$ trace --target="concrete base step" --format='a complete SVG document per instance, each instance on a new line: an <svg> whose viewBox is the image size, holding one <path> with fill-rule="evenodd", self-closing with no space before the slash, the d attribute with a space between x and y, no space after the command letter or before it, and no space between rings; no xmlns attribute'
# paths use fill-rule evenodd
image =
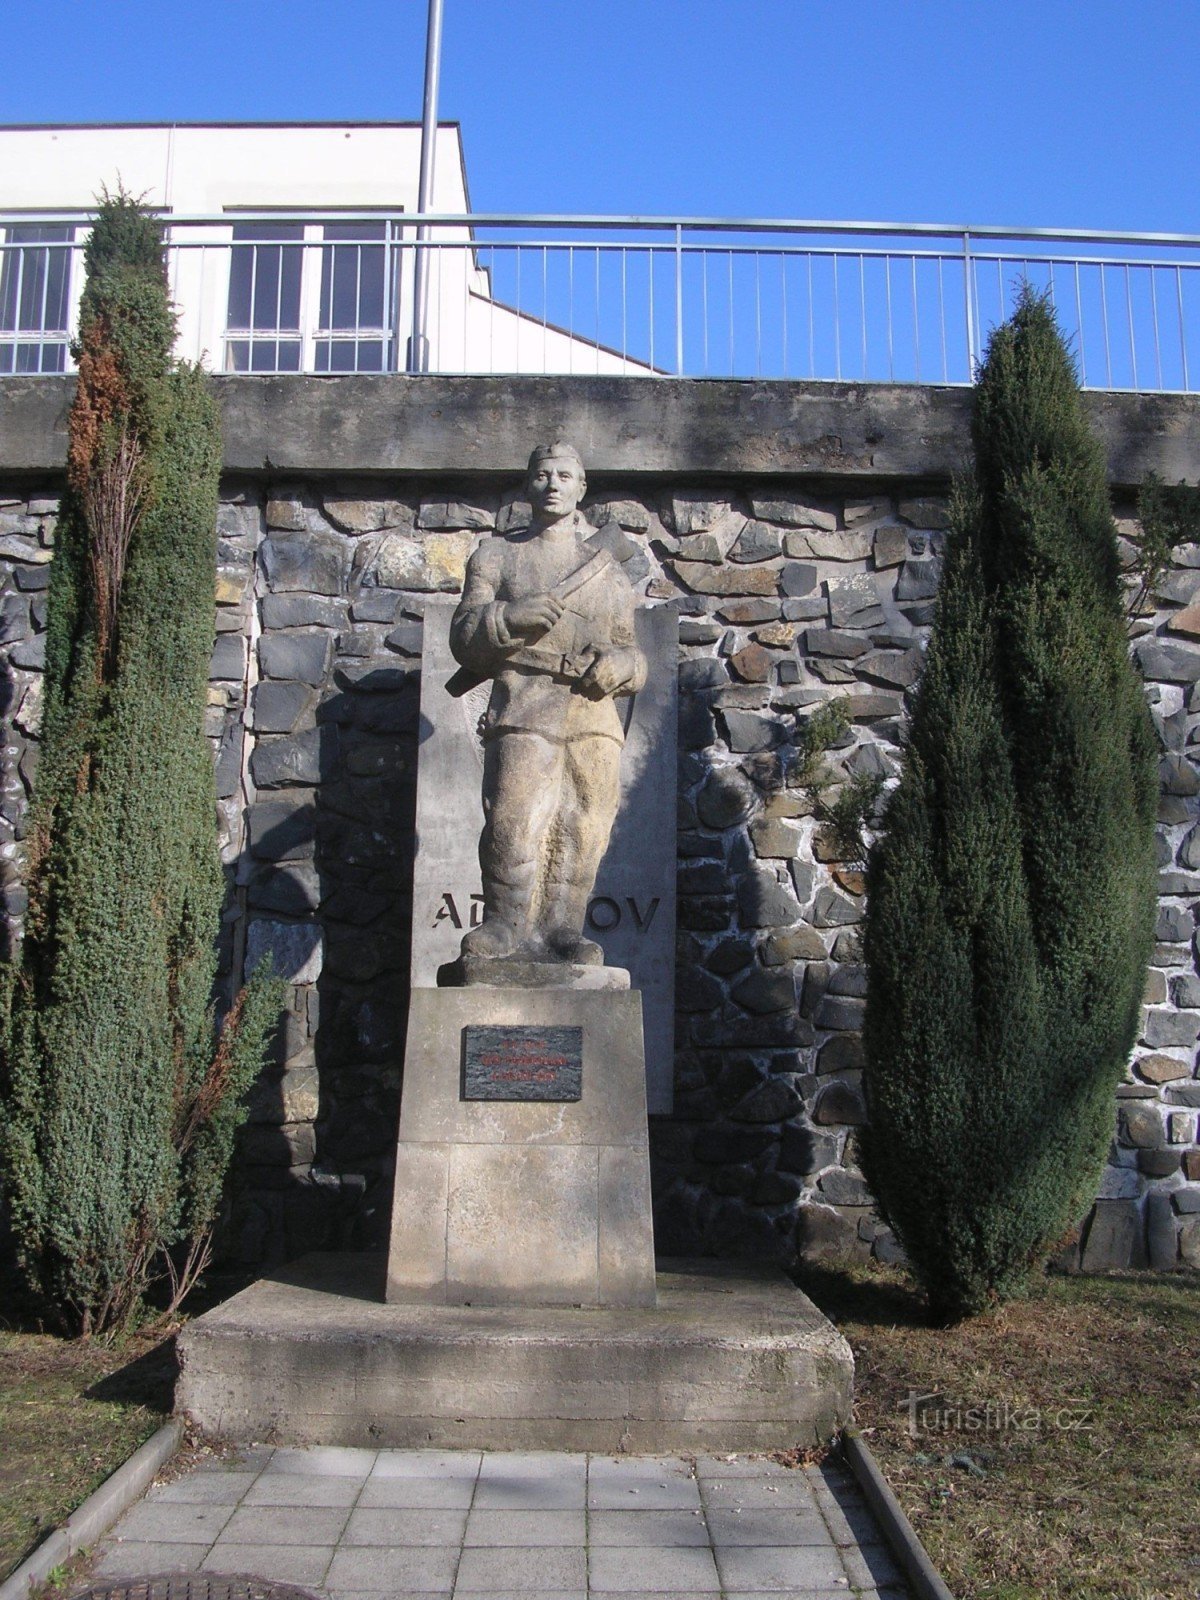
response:
<svg viewBox="0 0 1200 1600"><path fill-rule="evenodd" d="M815 1445L828 1439L850 1416L854 1362L848 1344L827 1320L777 1269L709 1261L661 1262L655 1307L517 1307L383 1304L383 1256L319 1253L303 1258L190 1323L180 1336L179 1411L205 1431L231 1441L287 1444L675 1452L743 1451Z"/></svg>

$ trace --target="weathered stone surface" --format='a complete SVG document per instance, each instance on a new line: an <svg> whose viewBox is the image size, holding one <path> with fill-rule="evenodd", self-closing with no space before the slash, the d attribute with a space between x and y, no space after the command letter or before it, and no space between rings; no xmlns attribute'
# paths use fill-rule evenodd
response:
<svg viewBox="0 0 1200 1600"><path fill-rule="evenodd" d="M823 1126L841 1125L860 1126L866 1123L866 1111L860 1092L850 1084L835 1080L820 1092L812 1114L814 1122Z"/></svg>
<svg viewBox="0 0 1200 1600"><path fill-rule="evenodd" d="M874 534L873 551L876 570L881 570L897 566L904 562L908 554L908 545L907 534L903 528L895 525L888 525L876 529Z"/></svg>
<svg viewBox="0 0 1200 1600"><path fill-rule="evenodd" d="M826 994L816 1008L813 1020L816 1027L833 1031L856 1031L861 1029L865 1013L865 1001L855 997Z"/></svg>
<svg viewBox="0 0 1200 1600"><path fill-rule="evenodd" d="M730 544L746 521L743 514L735 512L728 498L714 497L704 491L680 491L672 494L668 503L667 514L676 534L681 538L697 533L722 528L728 523L736 525L730 537Z"/></svg>
<svg viewBox="0 0 1200 1600"><path fill-rule="evenodd" d="M796 599L814 594L818 581L818 569L810 563L792 560L788 560L780 571L780 590L787 598ZM824 614L823 606L819 614Z"/></svg>
<svg viewBox="0 0 1200 1600"><path fill-rule="evenodd" d="M770 717L739 710L725 709L720 712L720 720L729 749L735 753L751 753L770 750L782 742L784 737L784 730L777 721Z"/></svg>
<svg viewBox="0 0 1200 1600"><path fill-rule="evenodd" d="M784 550L786 555L793 558L841 561L864 561L870 553L872 541L868 533L856 531L825 532L812 530L785 535Z"/></svg>
<svg viewBox="0 0 1200 1600"><path fill-rule="evenodd" d="M340 594L343 584L343 547L331 538L316 535L294 534L289 536L267 538L262 544L260 553L270 589L277 592L301 591L330 596Z"/></svg>
<svg viewBox="0 0 1200 1600"><path fill-rule="evenodd" d="M790 649L795 642L798 629L794 622L779 621L770 623L753 631L752 638L759 644L776 649Z"/></svg>
<svg viewBox="0 0 1200 1600"><path fill-rule="evenodd" d="M729 560L740 563L754 563L772 559L782 554L782 535L779 530L759 521L747 521L736 541L728 551Z"/></svg>
<svg viewBox="0 0 1200 1600"><path fill-rule="evenodd" d="M829 984L829 993L865 998L867 991L867 974L865 966L854 963L845 963L832 973Z"/></svg>
<svg viewBox="0 0 1200 1600"><path fill-rule="evenodd" d="M703 656L686 659L679 664L678 675L680 693L694 693L721 688L729 682L728 675L724 663L714 657Z"/></svg>
<svg viewBox="0 0 1200 1600"><path fill-rule="evenodd" d="M861 918L861 909L834 889L825 886L818 894L814 906L812 920L814 925L819 928L837 927L857 923Z"/></svg>
<svg viewBox="0 0 1200 1600"><path fill-rule="evenodd" d="M306 528L305 507L298 498L280 495L268 499L265 510L266 526L270 529L277 529L287 531L302 531Z"/></svg>
<svg viewBox="0 0 1200 1600"><path fill-rule="evenodd" d="M209 680L215 682L241 682L245 671L245 643L240 634L222 634L217 637L210 661Z"/></svg>
<svg viewBox="0 0 1200 1600"><path fill-rule="evenodd" d="M726 546L715 533L701 532L680 539L675 554L683 560L717 565L723 562L727 556Z"/></svg>
<svg viewBox="0 0 1200 1600"><path fill-rule="evenodd" d="M745 874L738 885L738 904L742 922L746 927L782 927L790 925L798 919L799 909L787 888L780 884L773 874L765 871L752 871Z"/></svg>
<svg viewBox="0 0 1200 1600"><path fill-rule="evenodd" d="M1151 1009L1147 1014L1142 1038L1144 1043L1153 1048L1183 1048L1193 1045L1200 1034L1200 1012L1185 1012Z"/></svg>
<svg viewBox="0 0 1200 1600"><path fill-rule="evenodd" d="M1181 753L1168 751L1159 765L1159 781L1164 795L1188 798L1200 793L1200 775L1194 763ZM1160 803L1160 818L1164 808Z"/></svg>
<svg viewBox="0 0 1200 1600"><path fill-rule="evenodd" d="M750 1198L754 1204L766 1206L789 1205L798 1198L803 1189L803 1184L798 1177L788 1173L773 1170L760 1173L750 1191Z"/></svg>
<svg viewBox="0 0 1200 1600"><path fill-rule="evenodd" d="M1158 911L1155 936L1158 941L1175 943L1184 942L1191 938L1195 930L1195 922L1189 908L1168 904L1160 904Z"/></svg>
<svg viewBox="0 0 1200 1600"><path fill-rule="evenodd" d="M864 1179L841 1168L834 1168L823 1175L819 1181L818 1188L822 1196L831 1204L851 1206L867 1206L873 1204L873 1196Z"/></svg>
<svg viewBox="0 0 1200 1600"><path fill-rule="evenodd" d="M729 658L729 664L741 679L749 683L766 683L770 677L774 657L761 645L756 643L750 643Z"/></svg>
<svg viewBox="0 0 1200 1600"><path fill-rule="evenodd" d="M280 736L258 741L251 755L250 764L251 775L257 787L267 789L290 785L314 785L321 781L324 767L329 770L333 764L332 740L335 730L331 728L314 728L290 737ZM326 751L324 763L322 759L323 745Z"/></svg>
<svg viewBox="0 0 1200 1600"><path fill-rule="evenodd" d="M1134 1062L1135 1070L1149 1084L1162 1084L1191 1077L1191 1068L1189 1063L1163 1054L1148 1054L1140 1057Z"/></svg>
<svg viewBox="0 0 1200 1600"><path fill-rule="evenodd" d="M944 500L930 497L901 498L898 505L898 511L901 518L915 527L931 530L939 530L948 528L950 524L948 503Z"/></svg>
<svg viewBox="0 0 1200 1600"><path fill-rule="evenodd" d="M1138 1201L1125 1199L1097 1201L1084 1242L1081 1264L1085 1272L1125 1269L1138 1263L1141 1255L1141 1216Z"/></svg>
<svg viewBox="0 0 1200 1600"><path fill-rule="evenodd" d="M939 584L940 566L935 560L927 558L908 558L902 567L896 589L896 600L902 603L932 599L936 596Z"/></svg>
<svg viewBox="0 0 1200 1600"><path fill-rule="evenodd" d="M1166 627L1169 633L1181 635L1194 640L1200 640L1200 603L1193 603L1167 618Z"/></svg>
<svg viewBox="0 0 1200 1600"><path fill-rule="evenodd" d="M703 563L676 560L667 564L684 585L695 593L718 595L773 595L777 593L777 575L774 570L766 567L739 568L707 565Z"/></svg>
<svg viewBox="0 0 1200 1600"><path fill-rule="evenodd" d="M363 1254L315 1254L188 1324L180 1407L207 1430L278 1439L279 1443L412 1447L666 1452L763 1451L784 1431L807 1446L824 1443L850 1416L852 1360L848 1345L782 1275L714 1261L659 1273L657 1308L595 1307L582 1322L573 1308L384 1306L372 1289L381 1263ZM298 1390L282 1396L274 1366L305 1373ZM310 1400L320 1392L326 1408L316 1423ZM496 1407L497 1373L504 1374L505 1405Z"/></svg>
<svg viewBox="0 0 1200 1600"><path fill-rule="evenodd" d="M837 514L796 499L762 498L751 495L751 504L755 517L786 526L832 531L838 527Z"/></svg>
<svg viewBox="0 0 1200 1600"><path fill-rule="evenodd" d="M832 1037L820 1050L817 1062L817 1072L822 1075L838 1072L860 1071L864 1065L864 1051L860 1034L847 1032Z"/></svg>
<svg viewBox="0 0 1200 1600"><path fill-rule="evenodd" d="M1180 1159L1177 1151L1165 1147L1158 1149L1138 1148L1136 1154L1137 1170L1148 1178L1160 1179L1168 1177L1179 1171Z"/></svg>
<svg viewBox="0 0 1200 1600"><path fill-rule="evenodd" d="M797 961L821 961L825 959L826 949L818 934L809 926L801 926L781 932L772 933L764 942L761 948L762 961L768 966Z"/></svg>
<svg viewBox="0 0 1200 1600"><path fill-rule="evenodd" d="M308 798L285 801L261 802L252 807L248 816L247 825L251 853L260 860L285 861L303 859L312 855L316 831L316 808Z"/></svg>
<svg viewBox="0 0 1200 1600"><path fill-rule="evenodd" d="M248 896L250 905L259 910L273 911L291 916L303 916L317 909L321 902L320 877L315 867L302 861L282 868L257 869L250 882Z"/></svg>
<svg viewBox="0 0 1200 1600"><path fill-rule="evenodd" d="M472 541L468 533L446 532L417 538L395 533L385 535L363 566L363 581L389 588L427 593L456 592L461 589Z"/></svg>
<svg viewBox="0 0 1200 1600"><path fill-rule="evenodd" d="M771 1124L780 1122L796 1114L802 1108L802 1099L790 1081L783 1077L772 1077L757 1086L730 1110L729 1115L733 1120L750 1123Z"/></svg>
<svg viewBox="0 0 1200 1600"><path fill-rule="evenodd" d="M846 578L830 580L827 586L832 628L866 628L883 619L875 578L871 573L862 573Z"/></svg>
<svg viewBox="0 0 1200 1600"><path fill-rule="evenodd" d="M247 932L246 970L253 971L262 959L269 957L277 975L292 983L313 983L320 977L324 958L324 938L320 927L314 923L287 923L258 918L250 921Z"/></svg>
<svg viewBox="0 0 1200 1600"><path fill-rule="evenodd" d="M614 522L623 529L644 534L649 532L654 524L654 519L651 513L640 500L608 496L590 497L585 513L592 524L599 527L608 522Z"/></svg>
<svg viewBox="0 0 1200 1600"><path fill-rule="evenodd" d="M891 500L886 495L863 499L850 499L845 502L843 508L843 523L848 528L855 527L862 523L875 522L890 514Z"/></svg>
<svg viewBox="0 0 1200 1600"><path fill-rule="evenodd" d="M401 604L400 596L396 592L383 588L369 588L358 591L350 606L350 616L357 623L393 624Z"/></svg>
<svg viewBox="0 0 1200 1600"><path fill-rule="evenodd" d="M1171 1112L1167 1117L1168 1131L1168 1142L1172 1145L1193 1144L1196 1128L1196 1118L1191 1112Z"/></svg>
<svg viewBox="0 0 1200 1600"><path fill-rule="evenodd" d="M261 669L268 678L283 679L319 686L324 680L331 654L331 641L327 634L289 631L279 635L264 635L259 642L259 660Z"/></svg>
<svg viewBox="0 0 1200 1600"><path fill-rule="evenodd" d="M268 631L298 627L318 626L341 628L346 622L346 606L343 600L329 596L295 592L279 593L271 592L264 596L262 602L262 619L264 629Z"/></svg>
<svg viewBox="0 0 1200 1600"><path fill-rule="evenodd" d="M1135 646L1133 654L1146 680L1168 683L1190 684L1200 680L1200 650L1193 650L1183 645L1147 640Z"/></svg>
<svg viewBox="0 0 1200 1600"><path fill-rule="evenodd" d="M705 826L721 829L746 820L757 802L754 786L733 766L715 766L704 781L704 785L696 797L696 812Z"/></svg>
<svg viewBox="0 0 1200 1600"><path fill-rule="evenodd" d="M755 852L759 857L790 859L795 856L802 836L800 828L795 824L785 819L764 817L755 820L750 826L750 834Z"/></svg>
<svg viewBox="0 0 1200 1600"><path fill-rule="evenodd" d="M423 499L420 504L416 517L416 525L419 529L432 531L455 530L489 530L495 527L495 508L491 505L475 504L463 501L449 501L433 499Z"/></svg>
<svg viewBox="0 0 1200 1600"><path fill-rule="evenodd" d="M423 643L423 625L419 620L406 618L385 636L384 642L387 648L403 655L416 658L421 655Z"/></svg>
<svg viewBox="0 0 1200 1600"><path fill-rule="evenodd" d="M903 706L902 697L881 692L850 693L842 699L843 708L851 721L868 723L899 716Z"/></svg>
<svg viewBox="0 0 1200 1600"><path fill-rule="evenodd" d="M1145 1188L1145 1179L1136 1168L1118 1168L1107 1164L1102 1174L1096 1199L1116 1199L1135 1198L1141 1195Z"/></svg>
<svg viewBox="0 0 1200 1600"><path fill-rule="evenodd" d="M1175 1216L1171 1206L1170 1196L1161 1192L1152 1192L1146 1199L1146 1231L1148 1262L1151 1269L1159 1271L1172 1270L1176 1265L1178 1258L1178 1246Z"/></svg>
<svg viewBox="0 0 1200 1600"><path fill-rule="evenodd" d="M394 499L354 498L327 495L321 498L325 514L335 527L350 534L359 534L394 529L411 529L414 524L414 513L412 507L402 501Z"/></svg>
<svg viewBox="0 0 1200 1600"><path fill-rule="evenodd" d="M1134 1102L1122 1105L1119 1117L1121 1143L1138 1148L1152 1149L1161 1148L1165 1140L1165 1133L1162 1116L1154 1103Z"/></svg>
<svg viewBox="0 0 1200 1600"><path fill-rule="evenodd" d="M913 648L902 652L878 650L861 657L855 662L855 671L857 675L890 687L906 689L917 681L923 664L923 652L918 648Z"/></svg>
<svg viewBox="0 0 1200 1600"><path fill-rule="evenodd" d="M240 604L245 595L245 578L243 574L218 570L216 575L215 590L215 602L220 607L236 606Z"/></svg>
<svg viewBox="0 0 1200 1600"><path fill-rule="evenodd" d="M805 597L788 597L782 603L782 610L785 620L804 622L825 622L828 616L828 606L826 597L822 594L816 593ZM786 681L781 675L781 681Z"/></svg>
<svg viewBox="0 0 1200 1600"><path fill-rule="evenodd" d="M778 967L773 970L756 969L744 979L734 984L731 991L732 998L745 1009L757 1014L767 1014L794 1008L796 1001L795 984L790 970Z"/></svg>
<svg viewBox="0 0 1200 1600"><path fill-rule="evenodd" d="M1200 1268L1200 1217L1192 1216L1183 1222L1179 1231L1178 1242L1180 1258L1185 1265L1194 1269Z"/></svg>
<svg viewBox="0 0 1200 1600"><path fill-rule="evenodd" d="M717 617L727 623L739 625L753 624L772 620L779 617L781 608L779 601L760 598L730 600L722 604L716 612Z"/></svg>
<svg viewBox="0 0 1200 1600"><path fill-rule="evenodd" d="M859 634L826 628L809 628L804 633L804 652L809 655L835 658L841 660L848 660L864 655L870 648L869 642Z"/></svg>
<svg viewBox="0 0 1200 1600"><path fill-rule="evenodd" d="M1177 859L1180 865L1192 871L1200 871L1200 823L1188 830L1178 848Z"/></svg>
<svg viewBox="0 0 1200 1600"><path fill-rule="evenodd" d="M679 626L679 636L681 645L707 645L715 643L720 639L723 630L717 622L704 618L682 617Z"/></svg>

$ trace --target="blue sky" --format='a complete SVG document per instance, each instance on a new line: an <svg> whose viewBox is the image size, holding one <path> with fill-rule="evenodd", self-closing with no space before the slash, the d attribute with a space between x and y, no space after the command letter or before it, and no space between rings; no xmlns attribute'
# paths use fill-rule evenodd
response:
<svg viewBox="0 0 1200 1600"><path fill-rule="evenodd" d="M441 114L462 122L475 209L943 221L1200 233L1200 191L1195 172L1200 130L1200 4L1195 0L889 0L446 0ZM42 0L7 9L0 121L419 118L426 0L203 0L189 5L135 0Z"/></svg>

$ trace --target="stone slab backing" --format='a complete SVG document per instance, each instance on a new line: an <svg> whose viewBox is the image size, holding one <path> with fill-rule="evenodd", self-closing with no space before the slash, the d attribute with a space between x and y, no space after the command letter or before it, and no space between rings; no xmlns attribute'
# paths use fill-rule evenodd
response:
<svg viewBox="0 0 1200 1600"><path fill-rule="evenodd" d="M229 1440L269 1439L276 1443L512 1449L743 1451L824 1442L850 1416L853 1358L843 1338L779 1272L711 1263L667 1263L658 1278L657 1306L588 1309L382 1305L383 1260L377 1257L315 1254L254 1286L189 1324L180 1337L179 1409L207 1433Z"/></svg>
<svg viewBox="0 0 1200 1600"><path fill-rule="evenodd" d="M649 1110L654 1113L670 1112L673 1097L675 906L676 761L678 617L673 607L638 607L636 637L648 663L647 686L629 701L616 702L628 717L621 763L621 800L609 847L601 864L584 932L602 946L606 966L626 969L642 996ZM449 623L457 601L435 597L424 608L411 980L414 989L437 986L439 968L457 958L464 931L477 923L482 902L478 842L483 825L481 789L484 749L475 729L488 701L490 682L457 700L446 692L446 682L458 668L449 648Z"/></svg>
<svg viewBox="0 0 1200 1600"><path fill-rule="evenodd" d="M386 1292L389 1303L424 1301L469 1304L647 1305L654 1302L654 1254L640 998L636 992L602 993L568 989L510 990L475 987L460 989L416 989L412 992L398 1145ZM582 1096L576 1103L465 1100L461 1094L462 1034L471 1025L580 1027L583 1041Z"/></svg>

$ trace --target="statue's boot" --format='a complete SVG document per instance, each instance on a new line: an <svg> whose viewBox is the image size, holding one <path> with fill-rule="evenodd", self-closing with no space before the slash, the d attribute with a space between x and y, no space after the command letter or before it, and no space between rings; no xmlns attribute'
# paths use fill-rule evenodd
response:
<svg viewBox="0 0 1200 1600"><path fill-rule="evenodd" d="M462 940L461 953L465 956L499 959L513 955L524 943L528 936L529 910L533 884L533 867L528 872L509 882L494 881L485 888L483 919L478 927L469 931Z"/></svg>
<svg viewBox="0 0 1200 1600"><path fill-rule="evenodd" d="M585 937L582 932L591 884L556 882L547 887L542 918L542 940L547 950L555 959L582 965L602 965L605 957L599 944Z"/></svg>

